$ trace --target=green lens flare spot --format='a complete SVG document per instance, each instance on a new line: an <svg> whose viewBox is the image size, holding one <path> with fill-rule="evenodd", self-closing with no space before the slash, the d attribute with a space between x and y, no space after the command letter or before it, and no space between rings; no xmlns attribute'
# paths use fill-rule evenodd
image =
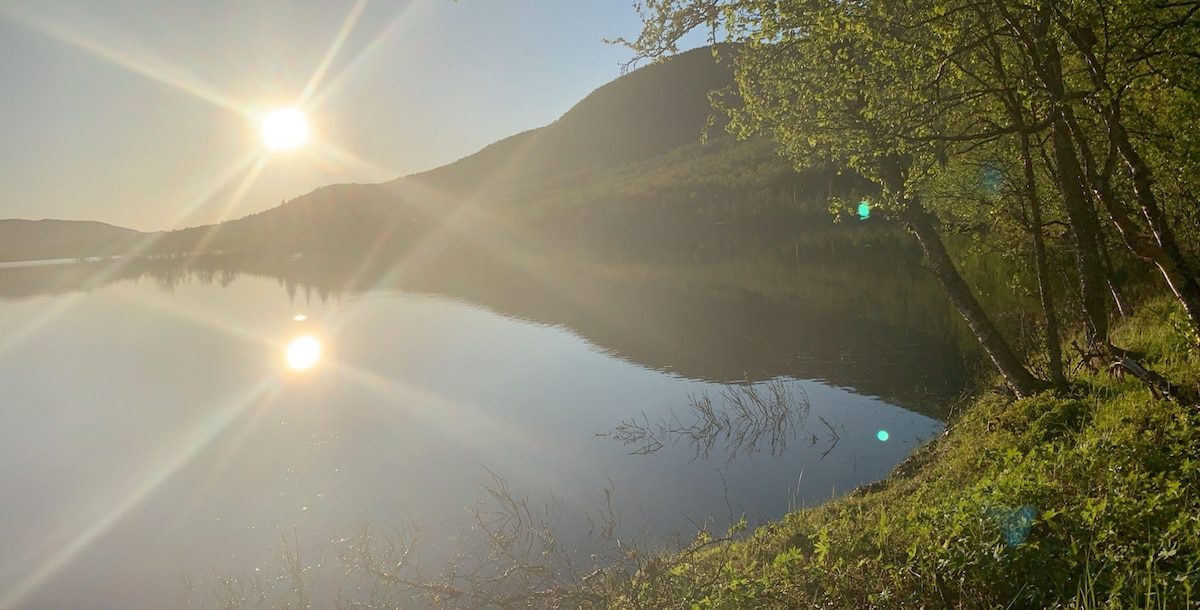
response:
<svg viewBox="0 0 1200 610"><path fill-rule="evenodd" d="M886 442L889 438L889 433L885 430L881 430L877 432L877 439L882 442Z"/></svg>
<svg viewBox="0 0 1200 610"><path fill-rule="evenodd" d="M868 201L864 200L858 204L857 210L860 220L866 220L870 215L870 205Z"/></svg>

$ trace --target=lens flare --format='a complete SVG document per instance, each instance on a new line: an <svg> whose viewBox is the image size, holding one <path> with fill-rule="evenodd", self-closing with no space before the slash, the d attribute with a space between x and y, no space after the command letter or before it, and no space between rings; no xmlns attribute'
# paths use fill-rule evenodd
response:
<svg viewBox="0 0 1200 610"><path fill-rule="evenodd" d="M261 128L261 134L264 142L270 149L292 149L298 147L308 139L309 129L306 117L296 108L281 108L270 112L262 119Z"/></svg>
<svg viewBox="0 0 1200 610"><path fill-rule="evenodd" d="M288 345L285 352L285 358L288 365L292 370L301 371L311 368L319 361L321 354L321 346L319 341L311 335L305 335L292 340Z"/></svg>
<svg viewBox="0 0 1200 610"><path fill-rule="evenodd" d="M877 432L877 439L882 442L887 442L890 436L886 430L881 430Z"/></svg>

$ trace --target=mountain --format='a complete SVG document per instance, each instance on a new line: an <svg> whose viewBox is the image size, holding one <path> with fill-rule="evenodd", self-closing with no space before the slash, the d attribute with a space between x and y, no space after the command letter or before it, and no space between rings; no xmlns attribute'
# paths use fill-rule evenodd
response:
<svg viewBox="0 0 1200 610"><path fill-rule="evenodd" d="M128 251L146 234L133 230L93 221L37 220L0 220L0 261L5 261L102 256L109 256Z"/></svg>
<svg viewBox="0 0 1200 610"><path fill-rule="evenodd" d="M709 132L716 137L724 136L723 121L718 121L708 94L733 84L731 47L718 47L718 61L710 48L695 49L660 63L651 64L631 72L595 90L552 124L509 137L455 162L429 171L397 179L389 184L396 186L419 185L424 188L457 194L470 193L486 187L571 175L583 171L594 171L651 158L687 144L698 142L711 116L717 123Z"/></svg>
<svg viewBox="0 0 1200 610"><path fill-rule="evenodd" d="M163 234L149 252L264 249L294 251L339 251L347 245L385 244L391 247L414 247L431 239L444 246L457 238L510 240L525 244L553 241L552 247L589 242L613 251L633 239L644 245L665 239L685 243L700 233L748 222L768 226L830 227L827 198L830 192L852 192L861 186L836 172L816 171L797 173L764 138L742 142L727 136L708 96L733 82L731 47L720 47L715 59L712 49L702 48L635 70L592 92L552 124L508 137L448 165L375 185L331 185L252 216L207 227L197 227ZM707 126L708 143L701 143Z"/></svg>
<svg viewBox="0 0 1200 610"><path fill-rule="evenodd" d="M708 93L733 83L728 47L721 48L722 61L715 61L712 50L705 47L637 69L595 90L552 124L511 136L448 165L376 185L330 185L266 211L217 225L166 233L151 250L164 253L203 249L241 249L257 246L307 250L341 242L410 241L422 238L452 216L461 216L464 204L477 208L508 205L525 199L527 194L564 191L586 185L607 170L648 161L685 145L699 143L713 111ZM714 137L726 137L719 126L712 129Z"/></svg>
<svg viewBox="0 0 1200 610"><path fill-rule="evenodd" d="M464 238L560 248L585 244L612 252L632 249L668 251L700 242L699 236L736 227L773 230L800 227L823 242L856 229L832 228L826 204L829 194L861 191L863 185L832 170L795 171L766 139L739 141L726 135L709 95L732 84L732 47L700 48L633 71L593 91L552 124L506 138L445 166L378 184L329 185L260 213L221 223L156 234L139 245L142 254L171 255L198 251L267 250L294 252L341 252L369 247L404 251L431 242L449 248Z"/></svg>
<svg viewBox="0 0 1200 610"><path fill-rule="evenodd" d="M649 366L713 381L747 373L769 376L802 373L895 396L882 380L846 378L841 363L951 344L939 293L927 290L928 276L917 272L911 237L876 218L835 224L828 210L829 197L870 196L869 186L849 173L819 168L797 172L767 139L738 140L725 135L718 120L701 139L713 113L708 94L731 83L729 64L715 61L710 49L700 49L632 72L594 91L551 125L511 136L450 164L380 184L329 185L265 211L224 223L149 235L139 244L141 253L163 256L129 258L109 267L102 281L150 276L167 290L194 272L201 281L230 281L240 272L275 278L293 294L298 286L324 297L379 288L435 292L485 305L506 315L571 327L594 343ZM47 270L7 270L0 282L0 298L64 291L92 280L81 268ZM922 366L943 376L957 364L952 349ZM920 385L931 385L898 358L895 367ZM658 334L629 322L641 318L652 328L675 330ZM179 256L202 251L224 251L213 257ZM658 345L655 337L673 337L676 345ZM754 360L765 344L770 358Z"/></svg>

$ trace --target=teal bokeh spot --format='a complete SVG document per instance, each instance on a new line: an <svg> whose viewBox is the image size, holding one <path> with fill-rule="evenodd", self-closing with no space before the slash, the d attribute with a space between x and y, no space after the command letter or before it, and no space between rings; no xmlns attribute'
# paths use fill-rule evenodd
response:
<svg viewBox="0 0 1200 610"><path fill-rule="evenodd" d="M998 167L992 164L988 164L983 167L981 171L981 178L982 186L989 195L997 195L1001 192L1005 177L1003 171Z"/></svg>
<svg viewBox="0 0 1200 610"><path fill-rule="evenodd" d="M1025 541L1031 530L1038 512L1035 507L1026 505L1017 508L1005 507L995 507L988 510L988 514L995 520L1008 546L1017 547Z"/></svg>
<svg viewBox="0 0 1200 610"><path fill-rule="evenodd" d="M864 200L858 204L857 210L861 220L869 219L870 213L870 205L868 201Z"/></svg>
<svg viewBox="0 0 1200 610"><path fill-rule="evenodd" d="M882 442L888 441L890 434L885 430L881 430L877 432L877 439Z"/></svg>

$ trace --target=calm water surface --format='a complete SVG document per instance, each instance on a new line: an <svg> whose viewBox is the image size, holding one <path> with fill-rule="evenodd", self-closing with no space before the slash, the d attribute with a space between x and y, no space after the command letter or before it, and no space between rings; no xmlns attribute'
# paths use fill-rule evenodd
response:
<svg viewBox="0 0 1200 610"><path fill-rule="evenodd" d="M152 282L122 281L79 292L0 300L0 541L0 608L168 608L179 604L182 577L246 571L272 562L282 533L314 546L352 534L364 523L383 529L419 524L423 538L452 549L452 535L470 524L468 510L495 473L520 494L557 500L565 527L581 530L611 490L623 533L693 533L710 516L721 528L743 511L752 522L779 517L790 507L815 503L882 477L921 441L939 433L941 422L846 388L785 375L758 382L761 389L774 382L799 404L806 395L811 408L784 446L753 451L719 442L705 457L686 439L673 438L659 451L642 456L610 435L623 422L689 421L692 401L707 396L721 409L730 390L714 381L683 377L669 361L695 359L686 349L648 365L584 338L570 328L511 318L461 299L395 291L345 295L324 300L287 290L274 278L241 277L211 284L185 280L166 293ZM292 371L284 358L289 341L306 334L319 340L323 353L312 369Z"/></svg>

